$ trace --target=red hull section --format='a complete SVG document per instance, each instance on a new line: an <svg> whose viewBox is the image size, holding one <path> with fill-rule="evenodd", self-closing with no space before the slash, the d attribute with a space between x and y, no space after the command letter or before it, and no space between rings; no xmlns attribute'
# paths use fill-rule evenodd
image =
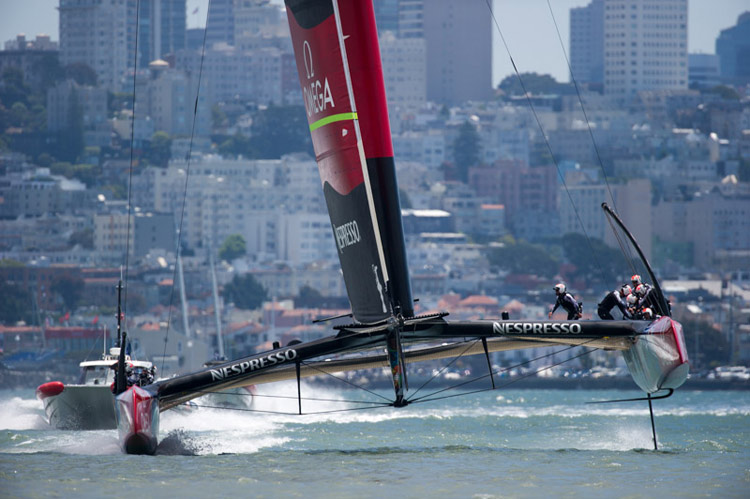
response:
<svg viewBox="0 0 750 499"><path fill-rule="evenodd" d="M159 418L159 408L158 399L145 389L132 385L129 389L116 397L116 413L121 447L127 454L155 454L158 442Z"/></svg>
<svg viewBox="0 0 750 499"><path fill-rule="evenodd" d="M637 336L633 347L623 353L627 365L634 380L643 391L651 393L666 389L676 389L687 380L689 368L687 352L681 324L666 316L653 322L645 331L643 335Z"/></svg>

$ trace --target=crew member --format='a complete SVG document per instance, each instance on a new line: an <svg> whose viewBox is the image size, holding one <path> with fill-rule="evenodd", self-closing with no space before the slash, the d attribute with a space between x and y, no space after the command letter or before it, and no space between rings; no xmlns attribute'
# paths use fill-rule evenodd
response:
<svg viewBox="0 0 750 499"><path fill-rule="evenodd" d="M638 296L634 293L629 294L626 299L627 305L627 309L632 319L638 319L640 318L637 313L639 309L637 308L638 302Z"/></svg>
<svg viewBox="0 0 750 499"><path fill-rule="evenodd" d="M613 308L617 306L625 319L630 319L631 317L625 301L632 292L630 285L625 284L620 288L610 292L605 297L598 305L598 309L597 311L600 318L604 320L614 320L614 317L610 313Z"/></svg>
<svg viewBox="0 0 750 499"><path fill-rule="evenodd" d="M641 277L640 275L636 274L634 274L631 278L631 286L634 291L638 285L642 284Z"/></svg>
<svg viewBox="0 0 750 499"><path fill-rule="evenodd" d="M556 302L547 317L551 318L557 307L561 307L568 312L567 320L579 319L581 318L582 304L576 301L572 295L566 291L566 286L562 282L554 286L554 288L556 295Z"/></svg>
<svg viewBox="0 0 750 499"><path fill-rule="evenodd" d="M647 284L641 284L635 288L635 293L638 298L637 308L641 310L645 308L649 308L652 310L659 310L659 305L654 288Z"/></svg>

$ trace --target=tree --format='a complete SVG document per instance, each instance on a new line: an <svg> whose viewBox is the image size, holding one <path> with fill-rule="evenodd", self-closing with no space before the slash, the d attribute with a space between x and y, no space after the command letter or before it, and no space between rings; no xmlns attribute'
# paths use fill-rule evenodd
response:
<svg viewBox="0 0 750 499"><path fill-rule="evenodd" d="M75 62L65 66L65 73L66 77L73 80L80 85L93 86L97 86L97 74L91 67L84 63L80 62Z"/></svg>
<svg viewBox="0 0 750 499"><path fill-rule="evenodd" d="M400 204L402 209L410 209L412 208L412 204L408 194L407 191L402 188L399 188L399 192Z"/></svg>
<svg viewBox="0 0 750 499"><path fill-rule="evenodd" d="M478 164L480 160L480 140L479 135L475 127L467 121L459 128L458 135L452 145L454 159L459 179L465 183L468 181L468 174L469 168Z"/></svg>
<svg viewBox="0 0 750 499"><path fill-rule="evenodd" d="M295 152L304 152L313 153L309 129L304 106L280 106L272 105L267 108L258 111L254 117L250 144L256 152L256 159L274 159L279 158L283 155Z"/></svg>
<svg viewBox="0 0 750 499"><path fill-rule="evenodd" d="M609 247L603 241L593 238L588 239L583 235L576 233L568 233L563 236L562 243L564 253L569 262L577 268L577 276L588 281L597 281L615 279L630 268L628 264L620 251Z"/></svg>
<svg viewBox="0 0 750 499"><path fill-rule="evenodd" d="M88 187L90 188L95 185L101 176L102 169L100 166L89 164L75 164L71 170L71 177L81 181Z"/></svg>
<svg viewBox="0 0 750 499"><path fill-rule="evenodd" d="M68 244L72 247L79 244L82 248L89 249L94 249L94 237L92 228L85 228L78 231L73 232L69 238Z"/></svg>
<svg viewBox="0 0 750 499"><path fill-rule="evenodd" d="M524 95L524 86L528 93L536 95L543 94L554 94L563 93L570 85L562 84L558 82L549 74L540 74L532 72L530 73L522 73L520 76L523 82L522 86L518 76L514 74L509 75L502 80L497 87L508 95Z"/></svg>
<svg viewBox="0 0 750 499"><path fill-rule="evenodd" d="M14 324L20 321L24 321L28 323L32 322L33 299L30 293L19 286L0 279L0 296L4 297L0 301L0 323L8 325Z"/></svg>
<svg viewBox="0 0 750 499"><path fill-rule="evenodd" d="M295 300L295 307L305 307L309 308L322 306L321 304L323 297L319 291L309 286L305 285L300 289L298 297Z"/></svg>
<svg viewBox="0 0 750 499"><path fill-rule="evenodd" d="M689 337L686 342L686 346L688 351L688 356L696 367L705 368L709 368L726 364L730 359L730 352L731 350L727 341L721 332L713 328L709 322L690 318L676 318L681 322L684 331L689 332Z"/></svg>
<svg viewBox="0 0 750 499"><path fill-rule="evenodd" d="M151 164L161 167L167 167L169 160L171 157L171 149L172 139L165 131L156 131L151 138L148 154L148 159Z"/></svg>
<svg viewBox="0 0 750 499"><path fill-rule="evenodd" d="M216 130L226 127L228 124L228 119L226 113L218 105L214 105L211 109L212 125L213 129Z"/></svg>
<svg viewBox="0 0 750 499"><path fill-rule="evenodd" d="M78 159L82 152L84 147L83 112L81 107L77 90L74 88L71 93L70 112L66 129L59 133L59 141L56 154L54 154L57 158L66 161L74 162Z"/></svg>
<svg viewBox="0 0 750 499"><path fill-rule="evenodd" d="M739 101L741 97L734 88L728 86L722 85L717 85L707 90L706 93L719 95L722 99L729 100L735 100Z"/></svg>
<svg viewBox="0 0 750 499"><path fill-rule="evenodd" d="M248 310L253 310L258 308L267 298L267 292L260 283L250 274L246 274L242 276L236 275L223 289L222 295L226 300L234 303L237 308Z"/></svg>
<svg viewBox="0 0 750 499"><path fill-rule="evenodd" d="M218 148L219 152L222 157L236 158L240 155L247 158L254 158L259 156L250 139L238 132L234 135L221 142Z"/></svg>
<svg viewBox="0 0 750 499"><path fill-rule="evenodd" d="M494 248L489 252L488 257L491 264L501 269L515 273L532 274L542 276L553 277L558 273L559 261L543 247L539 245L531 244L522 240L517 242L511 237L503 238L504 246L499 248Z"/></svg>
<svg viewBox="0 0 750 499"><path fill-rule="evenodd" d="M65 305L68 310L75 310L82 296L84 284L83 280L78 277L61 276L52 283L51 287L51 291L59 295L62 299Z"/></svg>
<svg viewBox="0 0 750 499"><path fill-rule="evenodd" d="M221 260L228 261L232 261L246 254L246 243L243 237L238 234L234 234L227 237L219 250L219 256Z"/></svg>
<svg viewBox="0 0 750 499"><path fill-rule="evenodd" d="M742 182L750 182L750 160L746 159L743 159L740 164L739 171L739 180Z"/></svg>
<svg viewBox="0 0 750 499"><path fill-rule="evenodd" d="M10 66L3 69L0 87L0 100L5 108L10 108L15 102L22 102L25 106L29 104L29 97L32 92L30 87L24 80L24 75L22 70L15 66Z"/></svg>

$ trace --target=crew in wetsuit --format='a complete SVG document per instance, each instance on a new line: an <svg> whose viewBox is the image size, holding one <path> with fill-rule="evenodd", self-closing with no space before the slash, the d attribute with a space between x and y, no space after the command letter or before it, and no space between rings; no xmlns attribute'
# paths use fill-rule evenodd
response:
<svg viewBox="0 0 750 499"><path fill-rule="evenodd" d="M551 319L553 314L558 307L561 307L568 312L567 320L580 319L581 317L581 306L570 293L566 292L566 288L565 284L559 283L554 288L557 298L553 308L547 316Z"/></svg>
<svg viewBox="0 0 750 499"><path fill-rule="evenodd" d="M610 313L613 308L617 306L625 319L630 319L631 317L625 301L628 295L630 295L632 291L629 285L625 284L620 288L608 293L602 301L598 305L598 309L597 311L600 318L604 320L614 320L614 317Z"/></svg>
<svg viewBox="0 0 750 499"><path fill-rule="evenodd" d="M641 276L637 274L634 274L631 278L631 284L632 290L636 289L638 285L642 284Z"/></svg>
<svg viewBox="0 0 750 499"><path fill-rule="evenodd" d="M642 310L645 308L649 308L652 310L659 310L660 308L654 288L649 285L644 283L635 288L635 293L638 298L637 307L638 310Z"/></svg>

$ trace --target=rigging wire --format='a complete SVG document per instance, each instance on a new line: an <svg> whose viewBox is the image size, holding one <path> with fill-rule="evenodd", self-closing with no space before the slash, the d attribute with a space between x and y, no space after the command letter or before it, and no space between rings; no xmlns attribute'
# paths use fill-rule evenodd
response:
<svg viewBox="0 0 750 499"><path fill-rule="evenodd" d="M362 386L328 372L318 368L311 364L302 361L300 364L326 375L350 385L354 387L365 391L390 402L390 399Z"/></svg>
<svg viewBox="0 0 750 499"><path fill-rule="evenodd" d="M581 93L562 39L560 31L549 0L547 0L548 7L557 35L577 96L587 127L605 183L613 207L617 212L617 206L601 156L598 145L595 139L589 118L585 108ZM620 246L622 252L627 260L635 274L634 264L632 262L634 259L629 245L623 245L619 232L615 230L609 217L607 217Z"/></svg>
<svg viewBox="0 0 750 499"><path fill-rule="evenodd" d="M265 410L246 408L239 408L220 406L202 405L194 404L193 407L204 408L238 411L242 412L259 413L279 415L297 416L301 415L297 412L290 412ZM310 412L303 413L302 415L316 415L338 413L367 410L388 407L393 405L390 403L379 403L379 405L370 407L359 407Z"/></svg>
<svg viewBox="0 0 750 499"><path fill-rule="evenodd" d="M425 387L442 373L460 358L465 355L468 350L481 340L478 338L470 342L466 342L469 343L465 350L458 355L454 357L451 361L444 366L430 378L426 381L413 393L409 399L414 399L417 393Z"/></svg>
<svg viewBox="0 0 750 499"><path fill-rule="evenodd" d="M620 232L619 228L615 226L609 214L606 214L606 218L614 234L623 255L627 263L630 267L633 274L638 274L635 263L636 259L632 255L630 250L630 246L624 241Z"/></svg>
<svg viewBox="0 0 750 499"><path fill-rule="evenodd" d="M547 353L514 365L495 371L489 373L436 391L430 394L417 398L411 397L408 402L418 402L443 392L459 388L466 385L482 380L494 375L504 373L516 368L529 364L535 361L544 359L549 357L553 357L556 355L587 344L594 340L592 339L579 345L572 345L551 353ZM581 355L560 362L563 363L578 357ZM555 366L553 365L539 371L540 372L551 367Z"/></svg>
<svg viewBox="0 0 750 499"><path fill-rule="evenodd" d="M192 152L197 115L205 52L209 22L209 17L211 10L211 0L209 0L206 17L206 26L204 30L204 34L202 47L194 109L190 138L186 160L185 178L183 196L177 237L175 258L179 258L181 247L186 201L192 156ZM176 259L173 273L172 286L170 292L167 326L165 334L161 369L163 370L165 360L172 315L172 308L177 270L178 266Z"/></svg>
<svg viewBox="0 0 750 499"><path fill-rule="evenodd" d="M589 246L595 262L603 281L607 280L604 274L604 269L597 257L590 237L589 236L578 209L575 204L552 148L529 94L527 90L524 82L513 58L509 48L495 15L491 5L490 0L485 0L492 19L507 53L517 78L522 88L526 100L538 126L552 160L556 167L560 179L581 228Z"/></svg>
<svg viewBox="0 0 750 499"><path fill-rule="evenodd" d="M581 353L575 356L542 368L528 374L519 377L499 386L492 388L479 389L467 392L450 394L439 397L429 398L423 397L413 401L410 403L420 403L429 402L470 395L504 388L517 382L542 372L590 354L598 350L598 348L592 348ZM440 391L443 392L455 388L454 386ZM463 384L467 384L479 380L475 379ZM490 374L482 376L487 378ZM559 352L556 352L550 355L553 355ZM558 351L563 353L564 350Z"/></svg>
<svg viewBox="0 0 750 499"><path fill-rule="evenodd" d="M127 201L127 221L126 240L125 263L125 282L124 305L122 308L122 314L126 316L128 295L129 261L130 233L131 229L132 191L132 184L134 164L134 136L136 113L136 87L138 68L138 50L140 7L140 0L136 1L136 22L135 35L134 56L133 79L132 109L130 154ZM125 344L121 346L125 349Z"/></svg>
<svg viewBox="0 0 750 499"><path fill-rule="evenodd" d="M261 394L243 393L235 393L230 391L214 390L198 390L193 393L199 393L203 395L220 394L223 396L248 397L255 398L283 399L297 400L301 399L297 396ZM309 397L301 397L302 401L334 402L368 404L384 404L383 402L379 402L358 400L336 399Z"/></svg>
<svg viewBox="0 0 750 499"><path fill-rule="evenodd" d="M604 168L599 149L594 136L590 121L586 112L578 84L576 79L563 42L560 31L549 0L547 0L548 9L555 27L558 39L573 83L582 112L586 122L589 133L596 155L613 207L616 209L616 202L611 189L606 172Z"/></svg>

